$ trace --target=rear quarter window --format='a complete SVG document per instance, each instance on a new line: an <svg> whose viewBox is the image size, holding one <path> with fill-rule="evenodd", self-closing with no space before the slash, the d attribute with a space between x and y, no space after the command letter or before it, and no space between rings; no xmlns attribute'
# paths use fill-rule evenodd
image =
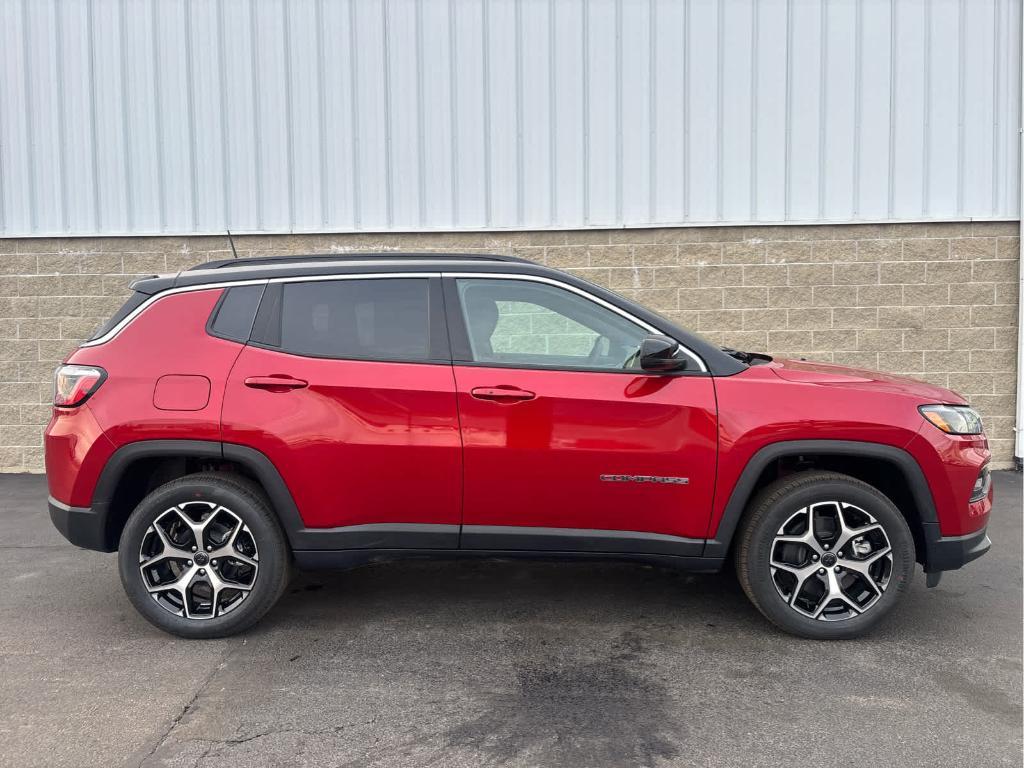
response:
<svg viewBox="0 0 1024 768"><path fill-rule="evenodd" d="M253 285L228 288L214 308L208 327L211 334L218 337L241 342L248 342L259 304L264 291L265 285Z"/></svg>

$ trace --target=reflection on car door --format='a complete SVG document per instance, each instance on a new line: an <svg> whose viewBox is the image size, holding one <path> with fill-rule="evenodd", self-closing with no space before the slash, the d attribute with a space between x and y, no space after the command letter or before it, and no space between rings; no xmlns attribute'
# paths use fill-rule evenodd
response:
<svg viewBox="0 0 1024 768"><path fill-rule="evenodd" d="M251 339L239 357L230 376L223 417L224 441L258 445L283 475L308 529L335 529L331 541L321 537L325 548L410 546L457 547L461 500L461 445L439 278L419 277L314 280L268 285Z"/></svg>
<svg viewBox="0 0 1024 768"><path fill-rule="evenodd" d="M463 548L586 549L613 551L653 551L684 555L700 554L711 508L716 450L716 413L712 378L698 369L674 375L649 375L637 367L640 342L652 330L566 286L520 277L446 276L446 292L464 456Z"/></svg>

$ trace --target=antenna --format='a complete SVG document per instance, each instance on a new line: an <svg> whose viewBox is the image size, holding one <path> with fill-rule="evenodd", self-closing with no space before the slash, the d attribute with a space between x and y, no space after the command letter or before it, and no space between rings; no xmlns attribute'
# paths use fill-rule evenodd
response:
<svg viewBox="0 0 1024 768"><path fill-rule="evenodd" d="M230 229L226 230L229 241L233 255L233 258L237 260L238 256Z"/></svg>

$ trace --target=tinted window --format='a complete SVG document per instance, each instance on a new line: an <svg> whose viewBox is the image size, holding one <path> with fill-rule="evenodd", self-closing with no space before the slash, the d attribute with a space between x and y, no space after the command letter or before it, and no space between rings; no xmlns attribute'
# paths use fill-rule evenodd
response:
<svg viewBox="0 0 1024 768"><path fill-rule="evenodd" d="M320 357L395 360L426 360L429 356L429 283L427 279L397 279L339 280L284 284L281 299L280 347L287 352Z"/></svg>
<svg viewBox="0 0 1024 768"><path fill-rule="evenodd" d="M215 335L243 342L248 341L257 309L264 289L263 284L253 286L240 286L229 288L218 305L211 329Z"/></svg>
<svg viewBox="0 0 1024 768"><path fill-rule="evenodd" d="M631 321L579 295L558 287L536 282L500 279L459 279L458 284L462 309L474 361L528 366L578 368L638 369L639 348L647 332Z"/></svg>

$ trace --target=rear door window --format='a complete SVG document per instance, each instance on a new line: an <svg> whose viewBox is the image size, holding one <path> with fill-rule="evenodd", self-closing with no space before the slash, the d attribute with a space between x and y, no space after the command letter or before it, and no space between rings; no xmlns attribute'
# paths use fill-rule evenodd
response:
<svg viewBox="0 0 1024 768"><path fill-rule="evenodd" d="M312 357L390 361L427 361L431 359L431 295L430 280L423 278L385 278L381 279L349 279L285 283L281 286L277 309L271 323L274 327L267 335L269 340L282 351Z"/></svg>

